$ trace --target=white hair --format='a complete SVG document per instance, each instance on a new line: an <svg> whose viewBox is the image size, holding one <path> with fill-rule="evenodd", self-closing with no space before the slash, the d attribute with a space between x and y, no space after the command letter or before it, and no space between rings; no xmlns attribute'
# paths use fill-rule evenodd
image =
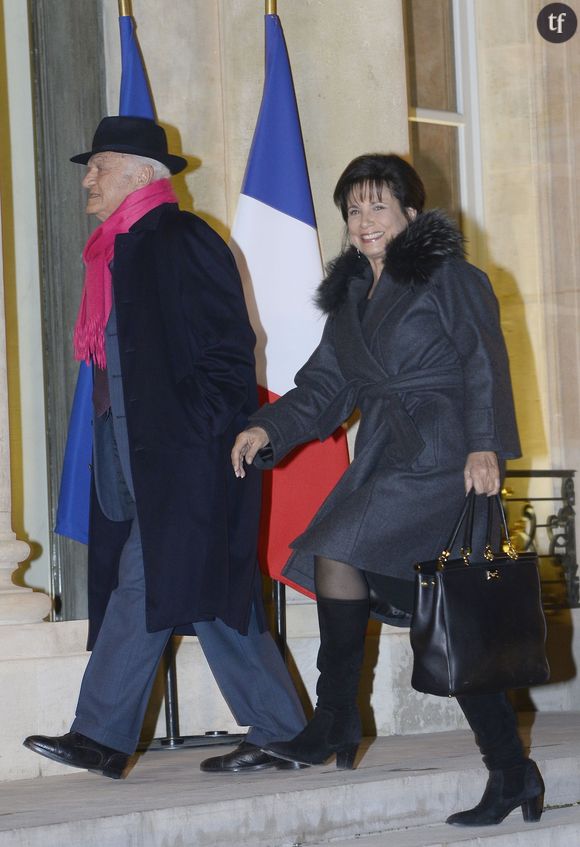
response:
<svg viewBox="0 0 580 847"><path fill-rule="evenodd" d="M170 178L171 173L168 167L162 163L152 158L131 154L124 154L126 159L131 160L134 164L133 172L137 167L145 165L151 166L153 170L153 181Z"/></svg>

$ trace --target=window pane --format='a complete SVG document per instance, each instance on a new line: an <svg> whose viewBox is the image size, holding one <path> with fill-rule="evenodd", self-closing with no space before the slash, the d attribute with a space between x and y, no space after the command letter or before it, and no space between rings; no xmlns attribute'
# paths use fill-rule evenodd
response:
<svg viewBox="0 0 580 847"><path fill-rule="evenodd" d="M452 0L404 0L409 82L409 104L414 107L457 112L453 35Z"/></svg>
<svg viewBox="0 0 580 847"><path fill-rule="evenodd" d="M425 184L428 208L442 208L461 226L461 215L459 185L458 152L458 131L456 127L410 122L411 148L413 163Z"/></svg>

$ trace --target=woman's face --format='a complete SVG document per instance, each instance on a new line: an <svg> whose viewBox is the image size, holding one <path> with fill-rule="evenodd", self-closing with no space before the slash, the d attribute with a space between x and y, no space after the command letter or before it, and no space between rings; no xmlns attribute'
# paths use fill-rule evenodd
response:
<svg viewBox="0 0 580 847"><path fill-rule="evenodd" d="M367 257L371 262L382 261L389 242L407 227L409 221L405 216L399 202L392 194L385 183L380 192L367 185L356 186L349 196L347 208L347 226L351 244ZM414 218L417 213L411 208L408 212L410 220Z"/></svg>

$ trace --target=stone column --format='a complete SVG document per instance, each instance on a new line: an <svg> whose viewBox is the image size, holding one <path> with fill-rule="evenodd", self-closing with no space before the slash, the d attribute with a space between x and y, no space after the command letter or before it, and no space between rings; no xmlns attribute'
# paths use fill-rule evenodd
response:
<svg viewBox="0 0 580 847"><path fill-rule="evenodd" d="M50 611L50 599L46 594L35 592L31 589L14 585L11 576L18 563L25 560L29 553L28 543L17 540L11 526L11 490L8 404L3 271L2 250L0 249L0 624L34 623L42 621ZM0 248L1 244L2 224L0 203Z"/></svg>

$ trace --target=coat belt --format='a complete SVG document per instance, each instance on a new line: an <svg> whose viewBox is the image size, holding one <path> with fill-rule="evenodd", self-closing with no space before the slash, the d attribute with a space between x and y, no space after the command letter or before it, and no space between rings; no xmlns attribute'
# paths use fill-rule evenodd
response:
<svg viewBox="0 0 580 847"><path fill-rule="evenodd" d="M383 410L386 415L384 439L388 446L389 459L411 465L426 446L418 430L411 416L403 404L399 394L409 391L413 392L434 390L461 385L463 381L462 369L458 367L449 368L435 367L407 373L396 377L388 377L383 380L361 384L361 400L369 398L384 400ZM370 409L367 414L372 414Z"/></svg>
<svg viewBox="0 0 580 847"><path fill-rule="evenodd" d="M373 381L372 383L362 383L361 392L377 397L410 391L425 391L457 386L463 383L463 373L460 367L433 367L405 373L399 376L386 376L384 380Z"/></svg>

